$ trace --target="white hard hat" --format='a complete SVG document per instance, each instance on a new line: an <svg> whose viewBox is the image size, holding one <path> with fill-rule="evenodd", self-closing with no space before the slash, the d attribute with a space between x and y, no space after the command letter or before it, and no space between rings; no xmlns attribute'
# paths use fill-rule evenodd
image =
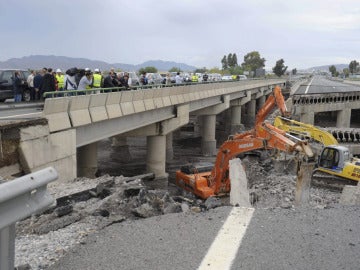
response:
<svg viewBox="0 0 360 270"><path fill-rule="evenodd" d="M93 70L95 71L93 72L99 72L99 69L97 68Z"/></svg>
<svg viewBox="0 0 360 270"><path fill-rule="evenodd" d="M85 68L85 71L90 71L90 68Z"/></svg>
<svg viewBox="0 0 360 270"><path fill-rule="evenodd" d="M57 73L61 73L62 72L61 69L57 69L56 71Z"/></svg>

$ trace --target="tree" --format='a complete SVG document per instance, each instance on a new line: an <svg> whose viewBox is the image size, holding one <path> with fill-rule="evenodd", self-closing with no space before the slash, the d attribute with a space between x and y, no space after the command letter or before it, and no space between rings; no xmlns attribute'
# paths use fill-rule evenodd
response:
<svg viewBox="0 0 360 270"><path fill-rule="evenodd" d="M147 73L156 73L159 71L154 67L147 67L139 69L138 73L140 74Z"/></svg>
<svg viewBox="0 0 360 270"><path fill-rule="evenodd" d="M170 72L181 72L181 69L176 67L172 67L169 71Z"/></svg>
<svg viewBox="0 0 360 270"><path fill-rule="evenodd" d="M280 77L285 74L286 71L288 67L284 65L284 61L285 60L281 59L277 61L275 66L274 66L272 70L273 70L274 73L279 77Z"/></svg>
<svg viewBox="0 0 360 270"><path fill-rule="evenodd" d="M237 58L236 53L232 54L230 53L227 58L228 69L229 68L233 68L237 66L238 65L237 60Z"/></svg>
<svg viewBox="0 0 360 270"><path fill-rule="evenodd" d="M225 54L221 61L222 65L222 69L224 70L228 69L228 64L226 55Z"/></svg>
<svg viewBox="0 0 360 270"><path fill-rule="evenodd" d="M349 72L350 74L349 69L350 68L344 68L343 71L343 73L345 77L349 77Z"/></svg>
<svg viewBox="0 0 360 270"><path fill-rule="evenodd" d="M354 60L350 62L349 67L349 72L353 74L357 72L357 69L359 65L359 61L358 63L356 60Z"/></svg>
<svg viewBox="0 0 360 270"><path fill-rule="evenodd" d="M207 71L206 67L202 67L204 68L199 68L194 71L194 73L206 73Z"/></svg>
<svg viewBox="0 0 360 270"><path fill-rule="evenodd" d="M329 68L329 70L334 78L334 75L335 77L337 70L336 72L336 67L333 65L332 64Z"/></svg>
<svg viewBox="0 0 360 270"><path fill-rule="evenodd" d="M250 52L244 56L244 61L242 64L243 69L248 71L252 71L255 72L255 70L259 68L263 68L265 65L265 58L261 58L259 52L255 51L251 51L253 52Z"/></svg>
<svg viewBox="0 0 360 270"><path fill-rule="evenodd" d="M297 73L297 69L295 68L293 69L292 70L292 75L296 75Z"/></svg>

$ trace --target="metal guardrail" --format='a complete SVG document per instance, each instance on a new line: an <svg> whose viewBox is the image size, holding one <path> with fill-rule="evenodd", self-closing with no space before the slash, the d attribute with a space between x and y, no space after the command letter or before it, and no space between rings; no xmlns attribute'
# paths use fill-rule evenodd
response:
<svg viewBox="0 0 360 270"><path fill-rule="evenodd" d="M49 206L54 202L54 198L46 191L47 184L57 179L58 175L57 171L51 167L29 174L8 182L0 184L0 270L14 270L15 246L15 223L20 220L30 216L43 210Z"/></svg>

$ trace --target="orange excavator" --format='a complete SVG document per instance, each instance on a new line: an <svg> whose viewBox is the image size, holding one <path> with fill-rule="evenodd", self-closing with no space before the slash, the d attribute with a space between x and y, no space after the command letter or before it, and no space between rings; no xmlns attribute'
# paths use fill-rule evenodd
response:
<svg viewBox="0 0 360 270"><path fill-rule="evenodd" d="M219 149L214 166L211 168L192 165L183 166L180 170L176 172L176 184L180 187L190 192L203 199L206 199L211 196L220 196L230 192L229 165L229 160L240 154L254 150L261 149L267 150L276 149L289 153L299 153L306 157L312 157L313 153L307 142L299 139L286 133L286 132L275 127L265 121L266 117L277 104L283 116L289 116L280 87L276 86L273 92L268 98L265 103L256 115L255 127L248 131L230 136L228 140L223 143Z"/></svg>

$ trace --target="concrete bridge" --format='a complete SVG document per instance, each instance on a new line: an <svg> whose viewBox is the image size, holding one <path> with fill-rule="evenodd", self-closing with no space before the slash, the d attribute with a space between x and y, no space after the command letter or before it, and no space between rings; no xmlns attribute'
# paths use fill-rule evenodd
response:
<svg viewBox="0 0 360 270"><path fill-rule="evenodd" d="M230 125L233 132L240 129L242 122L251 122L255 120L256 108L261 106L276 85L285 86L285 80L281 79L273 80L255 80L221 83L201 84L108 93L67 97L49 98L45 100L43 116L47 119L47 123L41 119L35 121L31 124L14 129L14 125L2 126L2 138L9 137L11 133L16 133L16 137L19 144L19 159L17 167L13 168L15 161L6 164L2 164L0 172L3 176L18 169L26 174L51 165L57 169L61 180L69 180L79 176L93 177L97 169L97 142L106 138L113 137L113 145L118 146L126 143L126 136L147 136L147 171L154 172L157 178L166 178L167 174L165 170L166 155L172 152L172 133L189 122L190 115L198 117L202 139L201 146L203 155L207 156L216 155L216 142L215 137L216 115L227 110L230 117Z"/></svg>
<svg viewBox="0 0 360 270"><path fill-rule="evenodd" d="M293 95L292 98L293 109L294 107L293 113L300 116L300 121L305 123L314 124L314 119L315 113L333 111L331 112L336 112L337 116L336 127L339 128L350 128L351 111L355 109L360 109L360 91L353 91L351 92L337 92L327 93L309 94Z"/></svg>

